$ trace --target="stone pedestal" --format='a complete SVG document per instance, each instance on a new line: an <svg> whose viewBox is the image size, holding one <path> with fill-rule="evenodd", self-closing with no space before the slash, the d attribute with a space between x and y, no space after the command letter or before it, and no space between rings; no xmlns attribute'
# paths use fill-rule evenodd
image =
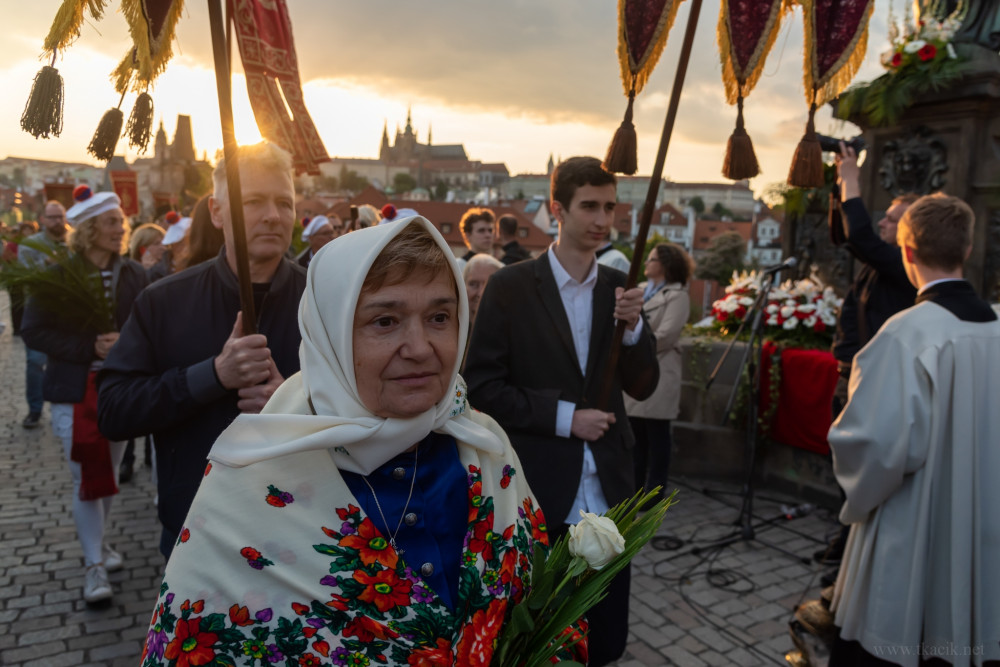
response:
<svg viewBox="0 0 1000 667"><path fill-rule="evenodd" d="M876 220L888 207L894 197L905 192L924 194L939 191L961 198L971 206L976 215L976 225L972 255L966 265L966 276L985 298L995 301L1000 297L1000 55L975 45L958 45L960 55L968 59L966 75L952 86L924 97L904 113L897 125L889 127L871 127L863 116L850 119L862 129L869 149L861 171L861 187L866 204Z"/></svg>

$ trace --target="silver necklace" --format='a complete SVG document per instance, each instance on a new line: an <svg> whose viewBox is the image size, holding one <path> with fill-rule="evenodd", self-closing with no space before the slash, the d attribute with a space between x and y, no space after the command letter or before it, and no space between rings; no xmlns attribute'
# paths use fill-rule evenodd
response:
<svg viewBox="0 0 1000 667"><path fill-rule="evenodd" d="M399 548L396 541L396 537L401 527L413 494L417 472L418 457L419 447L414 450L414 469L408 496L395 531L390 531L389 526L374 489L368 480L366 476L361 477L368 487L371 493L377 508L385 526L387 534L389 535L389 543L396 552L400 555L404 553L403 549Z"/></svg>

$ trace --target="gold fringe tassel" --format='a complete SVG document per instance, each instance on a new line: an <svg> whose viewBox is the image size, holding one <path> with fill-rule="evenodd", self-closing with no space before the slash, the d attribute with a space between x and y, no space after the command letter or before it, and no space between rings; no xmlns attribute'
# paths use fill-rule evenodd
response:
<svg viewBox="0 0 1000 667"><path fill-rule="evenodd" d="M128 91L131 80L133 92L144 92L165 69L173 54L172 49L177 23L183 10L183 0L174 0L165 21L159 38L152 42L149 26L144 14L141 0L122 0L121 10L127 21L134 46L125 55L113 72L112 77L117 92L124 93Z"/></svg>
<svg viewBox="0 0 1000 667"><path fill-rule="evenodd" d="M734 180L740 180L752 178L760 174L759 164L755 154L751 139L745 129L743 113L743 97L739 96L737 100L738 112L735 130L728 140L727 149L722 172L725 177Z"/></svg>
<svg viewBox="0 0 1000 667"><path fill-rule="evenodd" d="M21 128L36 138L47 138L60 135L63 127L63 114L64 92L63 81L57 69L50 64L42 68L35 77L33 85L20 120Z"/></svg>
<svg viewBox="0 0 1000 667"><path fill-rule="evenodd" d="M618 46L617 50L621 73L621 77L625 94L629 95L633 90L636 95L643 89L664 50L668 35L676 17L681 0L667 0L669 6L661 14L654 35L652 44L639 62L634 62L629 52L625 16L627 0L618 0Z"/></svg>
<svg viewBox="0 0 1000 667"><path fill-rule="evenodd" d="M104 114L94 135L87 149L89 153L98 159L107 162L113 158L118 139L121 135L124 118L120 107L124 98L124 94L117 108L112 108Z"/></svg>
<svg viewBox="0 0 1000 667"><path fill-rule="evenodd" d="M815 129L814 118L816 110L816 103L811 104L805 133L796 148L787 181L788 185L795 187L812 188L824 186L822 151Z"/></svg>
<svg viewBox="0 0 1000 667"><path fill-rule="evenodd" d="M628 104L623 121L617 130L609 146L603 165L606 170L613 173L620 173L633 176L637 170L637 138L635 128L632 121L633 115L633 104L635 95L634 91L630 91Z"/></svg>
<svg viewBox="0 0 1000 667"><path fill-rule="evenodd" d="M151 137L154 118L154 107L152 97L146 92L142 92L138 97L127 122L125 132L129 139L129 144L140 153L145 153Z"/></svg>

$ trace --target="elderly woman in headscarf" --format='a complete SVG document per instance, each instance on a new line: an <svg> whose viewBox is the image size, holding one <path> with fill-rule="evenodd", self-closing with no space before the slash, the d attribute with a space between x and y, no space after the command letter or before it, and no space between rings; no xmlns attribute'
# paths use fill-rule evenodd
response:
<svg viewBox="0 0 1000 667"><path fill-rule="evenodd" d="M72 512L85 563L83 598L88 603L100 602L113 597L107 573L122 568L122 558L105 539L105 527L110 511L125 443L108 441L97 431L95 375L118 338L117 332L129 316L136 297L148 282L140 264L121 256L128 239L119 197L111 192L92 193L89 188L78 186L75 196L78 202L65 213L73 229L69 241L72 256L49 268L46 283L59 285L57 290L36 288L27 302L22 328L24 343L48 356L43 378L43 397L50 402L53 433L61 440L73 482ZM89 285L85 300L79 292L63 292L63 285Z"/></svg>
<svg viewBox="0 0 1000 667"><path fill-rule="evenodd" d="M544 520L505 434L491 418L469 409L457 366L466 341L468 306L463 281L444 239L425 218L415 217L341 236L322 249L312 261L299 313L301 369L278 389L260 415L241 415L215 442L203 480L165 572L142 659L143 666L170 664L347 664L488 665L507 610L524 596L534 544L547 542Z"/></svg>

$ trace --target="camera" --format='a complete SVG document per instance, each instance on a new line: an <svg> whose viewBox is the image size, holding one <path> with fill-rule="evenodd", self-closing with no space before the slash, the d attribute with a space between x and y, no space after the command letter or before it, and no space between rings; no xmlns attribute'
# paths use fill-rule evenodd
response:
<svg viewBox="0 0 1000 667"><path fill-rule="evenodd" d="M817 133L817 137L821 147L824 152L829 152L840 153L840 142L843 141L847 147L852 148L857 156L866 148L866 144L862 135L858 135L850 139L843 139L824 135Z"/></svg>

